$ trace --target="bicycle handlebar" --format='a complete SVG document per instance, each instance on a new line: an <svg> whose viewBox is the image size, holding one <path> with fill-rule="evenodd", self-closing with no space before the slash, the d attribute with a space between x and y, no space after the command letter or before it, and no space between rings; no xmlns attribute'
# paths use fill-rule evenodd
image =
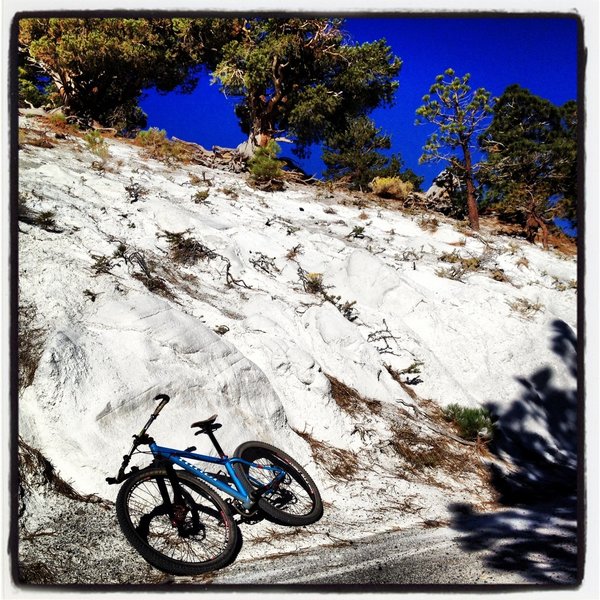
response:
<svg viewBox="0 0 600 600"><path fill-rule="evenodd" d="M145 443L149 443L152 439L147 436L146 432L155 419L170 400L169 396L165 394L159 394L153 400L160 400L160 402L139 434L133 436L134 438L134 442L129 453L123 457L123 461L116 478L110 477L106 478L106 481L110 484L114 484L119 483L132 474L134 467L132 467L132 471L126 476L125 471L134 452L138 446Z"/></svg>

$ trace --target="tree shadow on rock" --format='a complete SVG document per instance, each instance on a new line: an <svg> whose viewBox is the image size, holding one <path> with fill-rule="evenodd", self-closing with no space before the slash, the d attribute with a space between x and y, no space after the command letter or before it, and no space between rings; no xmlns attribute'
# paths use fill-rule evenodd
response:
<svg viewBox="0 0 600 600"><path fill-rule="evenodd" d="M578 576L577 551L577 473L578 455L577 340L574 332L565 322L557 320L552 323L551 350L563 360L564 369L545 366L529 376L516 378L522 387L522 394L509 405L492 403L487 406L496 420L496 431L490 449L497 459L491 466L491 482L498 493L498 499L507 509L495 513L477 514L467 505L452 505L454 528L466 534L460 541L467 550L486 549L491 551L487 564L497 569L523 572L527 579L539 583L576 583Z"/></svg>
<svg viewBox="0 0 600 600"><path fill-rule="evenodd" d="M532 584L563 585L576 585L581 579L578 568L577 553L576 503L571 499L558 506L554 503L523 507L515 507L492 513L475 513L468 504L455 504L450 507L453 517L453 527L464 534L459 541L462 547L469 552L485 552L485 566L491 569L521 574L524 580Z"/></svg>
<svg viewBox="0 0 600 600"><path fill-rule="evenodd" d="M516 378L522 387L522 396L516 400L506 409L497 404L490 404L486 407L497 417L497 430L490 450L511 465L509 470L495 464L492 468L492 483L500 494L500 501L505 504L530 503L549 500L549 495L564 497L577 494L577 450L578 446L577 413L577 342L575 334L567 324L558 320L553 322L551 348L564 362L570 377L562 386L555 384L555 371L549 366L540 369L527 378L521 377Z"/></svg>

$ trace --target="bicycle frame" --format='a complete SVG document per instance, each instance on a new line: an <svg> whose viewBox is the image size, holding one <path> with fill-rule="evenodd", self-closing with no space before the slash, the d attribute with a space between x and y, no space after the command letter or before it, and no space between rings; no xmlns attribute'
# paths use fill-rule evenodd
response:
<svg viewBox="0 0 600 600"><path fill-rule="evenodd" d="M223 458L159 446L154 441L148 444L153 455L167 460L189 472L200 479L208 483L242 503L245 509L251 509L256 501L256 496L246 489L244 485L237 476L232 465L238 463L256 467L264 470L274 472L275 477L266 487L264 491L283 480L286 474L284 470L276 466L258 465L240 458L223 456ZM196 460L222 466L225 468L234 486L232 486L222 481L203 470L191 464L184 459Z"/></svg>

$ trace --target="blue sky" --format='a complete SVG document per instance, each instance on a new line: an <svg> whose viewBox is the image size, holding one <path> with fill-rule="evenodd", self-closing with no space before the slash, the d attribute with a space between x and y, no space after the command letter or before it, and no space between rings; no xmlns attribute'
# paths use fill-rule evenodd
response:
<svg viewBox="0 0 600 600"><path fill-rule="evenodd" d="M425 190L443 165L418 165L423 145L431 130L428 126L414 126L415 112L438 74L452 66L458 76L470 72L472 87L483 87L498 97L508 85L516 83L558 105L577 97L578 21L565 17L497 17L493 18L405 17L353 18L345 20L345 28L354 40L362 42L385 38L395 54L403 60L395 102L392 107L378 109L371 115L379 127L392 136L392 152L400 152L406 165L425 178ZM168 135L196 142L210 149L214 145L234 147L244 139L233 111L236 99L223 96L216 85L210 85L210 77L204 74L196 91L189 96L174 92L162 96L150 90L140 104L148 116L148 125L166 130ZM317 148L310 159L300 162L307 172L319 175L323 168ZM284 154L292 156L289 148L284 146Z"/></svg>

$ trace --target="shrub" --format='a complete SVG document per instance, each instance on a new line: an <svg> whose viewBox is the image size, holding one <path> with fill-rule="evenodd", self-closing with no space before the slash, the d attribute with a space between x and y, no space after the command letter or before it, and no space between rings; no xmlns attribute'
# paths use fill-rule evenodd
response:
<svg viewBox="0 0 600 600"><path fill-rule="evenodd" d="M199 260L208 260L216 258L216 254L206 246L199 242L189 235L189 231L179 232L173 232L165 231L163 235L166 237L170 247L170 255L171 259L178 263L189 266L196 264Z"/></svg>
<svg viewBox="0 0 600 600"><path fill-rule="evenodd" d="M447 406L443 411L444 416L447 421L453 423L457 428L460 436L469 441L473 441L479 438L490 439L493 435L494 425L491 415L487 409L483 408L474 408L464 407L454 403Z"/></svg>
<svg viewBox="0 0 600 600"><path fill-rule="evenodd" d="M168 143L166 136L166 130L160 130L157 128L153 127L146 130L142 130L138 132L135 139L135 143L140 146L147 148L151 151L164 146Z"/></svg>
<svg viewBox="0 0 600 600"><path fill-rule="evenodd" d="M129 199L131 203L137 202L148 194L148 190L144 188L138 183L132 180L130 185L125 187Z"/></svg>
<svg viewBox="0 0 600 600"><path fill-rule="evenodd" d="M109 157L110 154L106 142L102 136L98 131L92 130L85 133L84 140L92 152L104 160Z"/></svg>
<svg viewBox="0 0 600 600"><path fill-rule="evenodd" d="M114 265L113 261L110 257L102 255L91 255L94 260L94 264L91 266L94 271L94 275L97 276L103 274L110 274L112 269Z"/></svg>
<svg viewBox="0 0 600 600"><path fill-rule="evenodd" d="M36 219L36 224L43 229L49 231L56 231L56 222L55 220L56 212L49 210L38 212Z"/></svg>
<svg viewBox="0 0 600 600"><path fill-rule="evenodd" d="M351 238L358 239L364 239L365 237L365 227L363 226L354 226L353 230L346 236L349 240Z"/></svg>
<svg viewBox="0 0 600 600"><path fill-rule="evenodd" d="M249 168L251 179L255 182L261 184L268 184L273 189L273 184L282 178L283 174L282 168L283 162L276 159L281 147L273 140L270 140L267 146L258 148L249 163Z"/></svg>
<svg viewBox="0 0 600 600"><path fill-rule="evenodd" d="M286 257L289 260L295 260L298 256L298 255L303 253L303 248L301 244L298 244L292 248L287 252Z"/></svg>
<svg viewBox="0 0 600 600"><path fill-rule="evenodd" d="M440 225L439 220L435 217L428 216L423 214L418 220L418 224L420 228L426 231L429 231L433 233L437 231Z"/></svg>
<svg viewBox="0 0 600 600"><path fill-rule="evenodd" d="M189 151L184 144L171 141L166 138L166 131L153 127L146 130L139 131L135 139L136 144L145 148L152 158L167 162L184 160L188 157Z"/></svg>
<svg viewBox="0 0 600 600"><path fill-rule="evenodd" d="M209 196L209 191L207 190L198 190L192 197L194 201L196 204L200 204L207 203L207 200Z"/></svg>
<svg viewBox="0 0 600 600"><path fill-rule="evenodd" d="M458 264L462 266L467 271L477 271L481 267L483 262L483 258L474 256L466 257L461 256L456 250L451 253L443 253L439 258L440 261L445 262L452 264Z"/></svg>
<svg viewBox="0 0 600 600"><path fill-rule="evenodd" d="M405 181L397 177L375 177L369 185L371 189L377 196L385 198L390 198L402 200L407 198L407 196L414 190L412 182Z"/></svg>
<svg viewBox="0 0 600 600"><path fill-rule="evenodd" d="M537 302L535 303L525 298L518 298L513 301L508 301L510 308L525 319L529 320L533 318L536 313L542 311L544 307L541 303Z"/></svg>
<svg viewBox="0 0 600 600"><path fill-rule="evenodd" d="M51 124L55 130L62 132L68 131L71 127L67 121L66 116L62 112L58 112L50 115L49 119Z"/></svg>
<svg viewBox="0 0 600 600"><path fill-rule="evenodd" d="M324 291L323 279L323 275L324 274L320 273L313 272L306 275L305 286L307 292L311 293L316 294L320 293Z"/></svg>

